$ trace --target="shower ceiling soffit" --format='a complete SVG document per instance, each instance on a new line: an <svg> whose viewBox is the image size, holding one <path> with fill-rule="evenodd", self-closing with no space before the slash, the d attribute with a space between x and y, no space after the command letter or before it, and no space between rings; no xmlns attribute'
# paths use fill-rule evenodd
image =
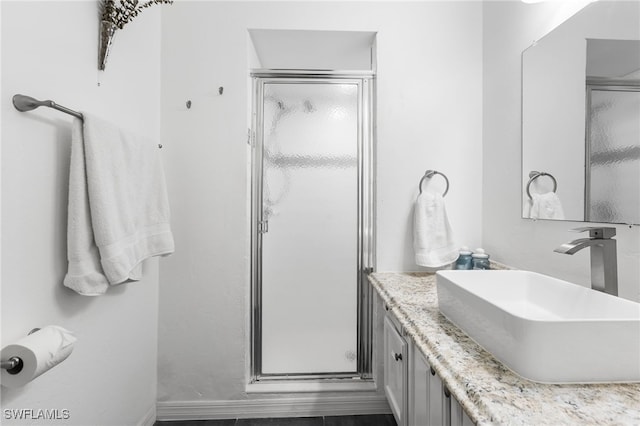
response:
<svg viewBox="0 0 640 426"><path fill-rule="evenodd" d="M250 29L249 32L259 64L253 64L252 68L292 70L375 70L375 61L374 50L376 33L360 31L327 31Z"/></svg>

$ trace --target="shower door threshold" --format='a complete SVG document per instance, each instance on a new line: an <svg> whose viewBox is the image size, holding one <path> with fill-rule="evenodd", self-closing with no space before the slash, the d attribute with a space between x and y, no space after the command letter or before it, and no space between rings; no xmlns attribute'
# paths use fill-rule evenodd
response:
<svg viewBox="0 0 640 426"><path fill-rule="evenodd" d="M278 393L319 392L372 391L377 391L376 383L371 379L363 379L359 377L353 377L342 379L311 379L307 380L295 379L281 379L256 382L247 384L246 389L246 393Z"/></svg>

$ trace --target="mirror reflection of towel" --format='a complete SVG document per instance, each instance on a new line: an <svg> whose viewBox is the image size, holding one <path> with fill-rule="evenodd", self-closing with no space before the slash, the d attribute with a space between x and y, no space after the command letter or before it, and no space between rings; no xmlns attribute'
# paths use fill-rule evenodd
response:
<svg viewBox="0 0 640 426"><path fill-rule="evenodd" d="M529 208L529 212L526 216L532 219L549 219L564 220L565 218L562 206L559 198L555 192L547 192L549 193L538 194L536 193L532 194L532 199L527 200L527 207Z"/></svg>
<svg viewBox="0 0 640 426"><path fill-rule="evenodd" d="M414 240L415 260L417 265L433 268L445 267L455 261L458 256L458 251L453 241L452 231L448 220L443 197L439 194L426 192L419 195L415 202L414 213Z"/></svg>

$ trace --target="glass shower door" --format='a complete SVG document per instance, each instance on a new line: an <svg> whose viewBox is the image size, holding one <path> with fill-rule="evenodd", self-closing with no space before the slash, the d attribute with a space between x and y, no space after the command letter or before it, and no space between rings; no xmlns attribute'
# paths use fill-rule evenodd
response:
<svg viewBox="0 0 640 426"><path fill-rule="evenodd" d="M261 180L257 230L260 249L260 367L262 375L286 376L337 373L355 373L357 369L358 331L359 169L358 165L360 85L357 81L281 81L273 79L262 82L260 139L257 147L261 155Z"/></svg>

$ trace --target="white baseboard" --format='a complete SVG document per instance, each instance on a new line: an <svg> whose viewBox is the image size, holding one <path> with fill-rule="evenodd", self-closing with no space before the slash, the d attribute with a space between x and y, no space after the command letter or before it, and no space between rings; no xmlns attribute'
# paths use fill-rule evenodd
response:
<svg viewBox="0 0 640 426"><path fill-rule="evenodd" d="M225 401L162 401L157 403L157 420L179 420L253 418L326 416L368 414L387 414L392 413L384 395L356 396L357 395L333 396L318 395L314 396L260 399L233 400Z"/></svg>
<svg viewBox="0 0 640 426"><path fill-rule="evenodd" d="M150 407L150 408L145 415L138 424L138 426L153 426L156 421L156 406L154 405Z"/></svg>

